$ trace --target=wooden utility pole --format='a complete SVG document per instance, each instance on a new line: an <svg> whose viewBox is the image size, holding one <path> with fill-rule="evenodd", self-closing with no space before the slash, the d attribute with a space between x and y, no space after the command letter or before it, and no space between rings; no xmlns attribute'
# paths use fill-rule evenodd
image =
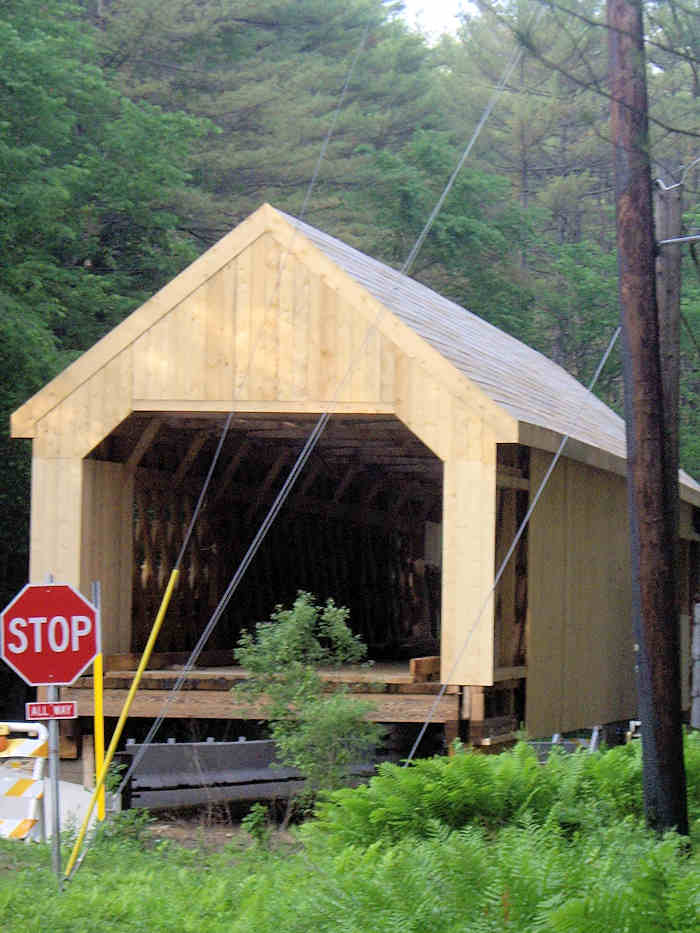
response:
<svg viewBox="0 0 700 933"><path fill-rule="evenodd" d="M644 801L647 824L661 831L673 827L687 835L688 827L681 719L677 566L678 510L677 427L674 431L675 457L665 441L668 425L677 425L677 403L664 398L659 320L656 301L655 257L642 8L642 0L607 0L612 137L615 153L617 241L621 315L623 334L628 493L633 583L632 609L637 665L639 716L642 724Z"/></svg>

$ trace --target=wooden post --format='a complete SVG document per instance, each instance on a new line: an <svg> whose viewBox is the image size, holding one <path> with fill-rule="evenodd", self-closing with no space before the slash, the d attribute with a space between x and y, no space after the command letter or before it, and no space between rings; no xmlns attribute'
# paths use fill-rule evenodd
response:
<svg viewBox="0 0 700 933"><path fill-rule="evenodd" d="M628 492L633 581L632 610L637 656L637 677L643 748L643 779L645 812L648 824L660 831L674 827L681 833L688 834L686 791L682 744L677 580L673 557L679 532L673 516L677 516L678 473L664 436L676 414L667 408L664 395L655 286L654 245L642 9L640 0L607 0L612 138L615 152L618 265L624 353L625 405L627 432Z"/></svg>

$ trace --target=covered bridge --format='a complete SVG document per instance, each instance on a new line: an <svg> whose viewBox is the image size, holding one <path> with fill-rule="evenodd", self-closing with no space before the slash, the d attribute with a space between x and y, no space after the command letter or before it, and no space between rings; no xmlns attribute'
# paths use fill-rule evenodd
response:
<svg viewBox="0 0 700 933"><path fill-rule="evenodd" d="M207 669L196 671L170 716L244 716L220 693L237 675L230 655L239 633L303 589L350 607L352 626L365 640L377 664L372 674L346 675L358 691L373 692L381 721L422 721L440 677L451 685L436 715L449 732L470 721L474 741L494 741L522 721L534 736L623 719L635 715L623 421L557 365L469 312L364 254L265 205L232 231L13 414L12 436L33 438L30 580L41 583L49 573L89 594L91 581L101 581L108 714L117 714L135 654L142 648L228 412L235 416L144 687L133 715L155 716L169 682L167 669L191 649L320 412L333 415L310 461L208 646ZM683 474L681 488L683 658L688 658L688 618L696 584L700 486ZM456 661L494 579L494 573L564 433L573 435L498 588L478 621L465 653ZM80 697L82 713L90 707L86 679L65 694ZM689 664L684 660L683 702L688 702Z"/></svg>

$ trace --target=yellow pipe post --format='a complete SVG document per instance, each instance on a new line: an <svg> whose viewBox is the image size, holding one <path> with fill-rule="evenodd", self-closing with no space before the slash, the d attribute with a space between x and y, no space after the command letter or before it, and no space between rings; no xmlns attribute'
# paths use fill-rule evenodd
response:
<svg viewBox="0 0 700 933"><path fill-rule="evenodd" d="M94 692L94 750L96 783L103 766L104 760L104 718L103 695L103 656L101 652L96 655L93 668ZM98 796L98 821L105 821L105 788L103 783Z"/></svg>
<svg viewBox="0 0 700 933"><path fill-rule="evenodd" d="M96 786L89 803L88 808L68 861L65 872L65 878L69 877L72 871L85 836L90 818L100 791L104 786L106 776L120 738L143 673L149 661L180 571L176 567L171 573L168 583L152 629L130 688L109 746L100 772L97 778Z"/></svg>

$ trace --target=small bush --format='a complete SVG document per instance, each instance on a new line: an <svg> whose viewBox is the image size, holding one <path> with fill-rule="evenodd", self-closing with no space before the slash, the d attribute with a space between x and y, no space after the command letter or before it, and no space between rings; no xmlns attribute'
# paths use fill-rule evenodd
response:
<svg viewBox="0 0 700 933"><path fill-rule="evenodd" d="M333 668L362 661L366 650L361 640L351 632L347 624L349 612L329 599L321 608L310 594L300 591L291 609L277 607L269 622L257 624L254 634L244 632L234 653L237 661L250 672L249 680L234 688L235 695L259 698L264 697L267 703L271 733L277 747L277 756L282 764L299 769L305 775L307 794L338 787L347 781L351 766L371 758L381 737L381 728L368 720L371 704L354 699L342 685L332 693L327 692L318 668Z"/></svg>

